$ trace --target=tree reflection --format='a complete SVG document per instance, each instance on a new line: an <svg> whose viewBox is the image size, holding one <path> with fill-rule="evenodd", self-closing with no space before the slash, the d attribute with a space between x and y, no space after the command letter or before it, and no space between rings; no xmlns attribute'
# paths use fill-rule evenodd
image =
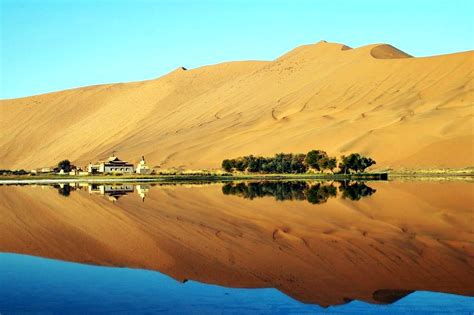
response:
<svg viewBox="0 0 474 315"><path fill-rule="evenodd" d="M69 196L72 190L74 190L75 189L68 184L56 184L54 185L53 185L58 191L59 194L67 197Z"/></svg>
<svg viewBox="0 0 474 315"><path fill-rule="evenodd" d="M342 198L353 200L360 200L361 198L370 196L376 192L376 190L366 185L362 182L354 182L350 183L346 181L340 183L339 189L342 193Z"/></svg>
<svg viewBox="0 0 474 315"><path fill-rule="evenodd" d="M306 200L313 204L318 204L325 203L330 198L337 197L339 191L343 199L357 200L374 194L376 190L368 186L362 182L353 182L345 181L326 183L313 183L298 181L263 181L265 182L235 183L231 182L226 184L221 188L224 195L236 195L248 199L261 198L269 195L279 201L290 200Z"/></svg>
<svg viewBox="0 0 474 315"><path fill-rule="evenodd" d="M228 183L223 186L222 190L225 195L237 195L248 199L261 198L259 197L272 196L279 200L305 200L306 198L304 191L308 189L308 184L305 182L253 182L249 183Z"/></svg>
<svg viewBox="0 0 474 315"><path fill-rule="evenodd" d="M308 189L305 192L306 200L311 203L316 204L324 203L331 197L336 197L337 195L337 188L331 184L329 185L322 185L318 183L318 184L312 186Z"/></svg>

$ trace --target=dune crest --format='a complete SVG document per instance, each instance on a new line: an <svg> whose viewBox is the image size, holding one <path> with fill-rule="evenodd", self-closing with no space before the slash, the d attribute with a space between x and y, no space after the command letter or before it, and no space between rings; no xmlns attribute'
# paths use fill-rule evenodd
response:
<svg viewBox="0 0 474 315"><path fill-rule="evenodd" d="M65 157L78 165L105 158L114 150L124 159L137 162L143 154L153 167L218 168L222 159L250 154L271 155L277 152L305 152L316 147L335 155L357 152L371 155L377 162L377 167L410 168L465 167L474 165L473 97L474 51L424 58L414 58L389 45L372 45L350 49L344 44L323 42L298 47L273 61L251 61L229 62L192 69L179 68L157 79L139 82L91 86L23 98L0 101L0 168L31 168L54 165ZM447 143L452 154L446 159L439 159L435 153L445 151Z"/></svg>
<svg viewBox="0 0 474 315"><path fill-rule="evenodd" d="M412 58L412 56L390 45L384 44L380 44L382 45L377 45L370 50L370 52L371 56L377 59L391 59L408 58Z"/></svg>

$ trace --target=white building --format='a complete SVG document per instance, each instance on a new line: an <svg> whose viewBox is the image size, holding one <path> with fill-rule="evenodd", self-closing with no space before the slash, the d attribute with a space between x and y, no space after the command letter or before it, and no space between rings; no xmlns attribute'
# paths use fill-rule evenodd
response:
<svg viewBox="0 0 474 315"><path fill-rule="evenodd" d="M136 169L136 173L139 174L149 174L151 171L149 167L146 163L143 155L142 158L140 162L138 164Z"/></svg>
<svg viewBox="0 0 474 315"><path fill-rule="evenodd" d="M113 155L107 159L107 161L98 162L97 164L90 163L87 168L87 171L92 174L99 173L134 173L134 168L133 164L123 161L114 155Z"/></svg>

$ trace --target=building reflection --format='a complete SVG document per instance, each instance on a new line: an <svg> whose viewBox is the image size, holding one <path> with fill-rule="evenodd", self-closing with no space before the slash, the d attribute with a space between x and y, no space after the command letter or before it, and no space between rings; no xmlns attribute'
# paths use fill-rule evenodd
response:
<svg viewBox="0 0 474 315"><path fill-rule="evenodd" d="M52 185L57 189L59 194L68 197L72 191L79 190L87 191L90 194L94 194L103 196L107 197L110 201L115 202L120 198L136 191L140 198L144 201L147 194L150 190L151 185L137 185L129 183L115 183L111 184L89 183L64 183Z"/></svg>
<svg viewBox="0 0 474 315"><path fill-rule="evenodd" d="M109 184L105 185L97 184L92 184L88 186L88 192L91 194L98 194L103 195L108 197L108 199L114 202L118 200L121 197L134 192L134 186L131 184Z"/></svg>
<svg viewBox="0 0 474 315"><path fill-rule="evenodd" d="M144 203L144 201L146 196L149 191L150 191L151 187L150 185L146 185L140 184L142 185L136 185L136 190L138 194L141 198Z"/></svg>

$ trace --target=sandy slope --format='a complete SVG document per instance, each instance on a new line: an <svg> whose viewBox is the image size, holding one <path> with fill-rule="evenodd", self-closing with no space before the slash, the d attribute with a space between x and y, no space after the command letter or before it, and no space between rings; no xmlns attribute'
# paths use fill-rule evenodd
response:
<svg viewBox="0 0 474 315"><path fill-rule="evenodd" d="M322 148L335 155L355 151L372 155L378 162L378 167L462 167L474 165L473 96L474 51L423 58L414 58L389 45L371 45L353 49L340 44L321 42L313 45L301 46L271 62L256 61L224 63L190 70L180 68L156 80L131 83L94 86L11 100L2 100L0 104L0 168L28 168L52 165L67 157L80 165L106 157L115 150L120 157L135 162L144 154L153 165L218 168L223 158L251 154L272 154L278 152L304 152L313 148Z"/></svg>
<svg viewBox="0 0 474 315"><path fill-rule="evenodd" d="M387 290L425 290L474 295L474 248L472 232L474 193L470 183L448 182L374 183L368 184L378 192L357 202L338 198L316 206L305 201L276 201L271 197L250 200L222 194L221 186L201 187L169 186L152 188L144 202L135 194L123 197L114 204L104 196L90 195L84 191L75 191L68 197L60 196L54 188L0 186L0 252L14 252L93 264L134 267L158 270L180 281L188 279L234 287L274 287L301 301L325 305L346 303L350 298L382 303L375 294Z"/></svg>

